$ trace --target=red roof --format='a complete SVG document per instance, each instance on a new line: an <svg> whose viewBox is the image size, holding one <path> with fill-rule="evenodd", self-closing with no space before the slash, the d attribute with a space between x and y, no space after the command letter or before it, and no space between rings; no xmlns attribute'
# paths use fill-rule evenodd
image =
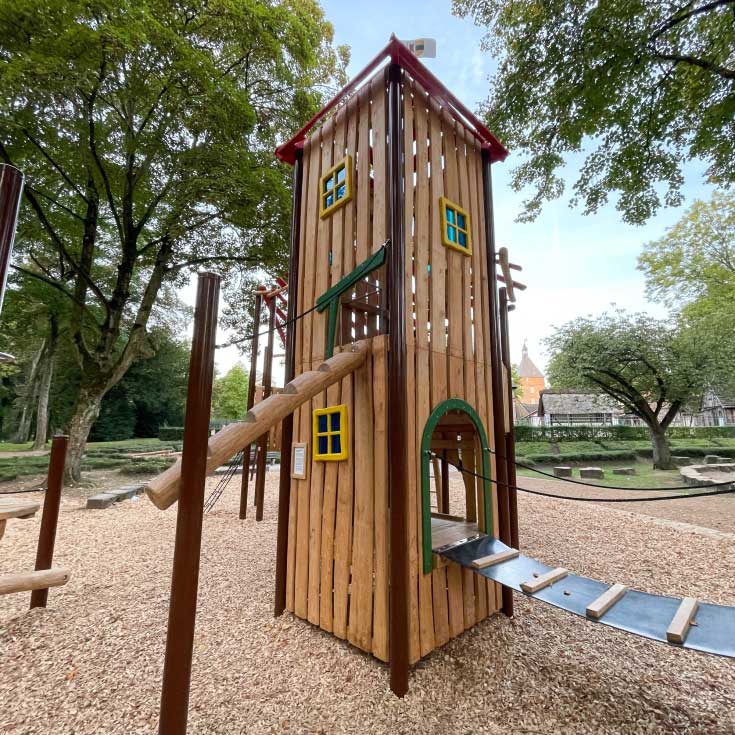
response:
<svg viewBox="0 0 735 735"><path fill-rule="evenodd" d="M490 158L492 162L504 160L508 154L507 150L482 122L424 65L417 58L405 44L392 35L388 45L334 97L308 122L287 142L277 148L275 154L280 160L293 165L295 161L295 151L303 146L304 141L310 130L364 81L390 56L391 63L398 64L420 83L435 100L451 111L480 142L482 147L490 152Z"/></svg>

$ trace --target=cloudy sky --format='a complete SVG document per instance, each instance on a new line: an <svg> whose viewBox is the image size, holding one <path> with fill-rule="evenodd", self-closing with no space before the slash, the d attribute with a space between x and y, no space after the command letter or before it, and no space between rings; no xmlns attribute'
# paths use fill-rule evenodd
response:
<svg viewBox="0 0 735 735"><path fill-rule="evenodd" d="M623 224L612 202L595 215L585 216L578 210L570 209L566 198L545 205L542 215L532 224L515 223L525 195L514 193L509 185L509 173L518 159L512 152L505 162L494 167L495 221L498 245L508 247L513 261L524 267L518 278L528 285L511 317L511 351L517 362L525 338L531 355L542 370L547 362L541 342L552 327L580 315L597 314L611 305L663 315L662 308L645 300L643 277L636 269L637 257L644 243L661 236L681 215L683 208L663 210L642 228ZM350 76L360 70L387 42L392 31L402 39L429 37L437 40L437 57L424 62L470 109L475 109L487 96L495 65L490 55L479 48L483 31L470 21L452 17L450 0L373 0L369 2L321 0L327 16L335 27L335 42L351 46ZM711 189L703 183L703 165L686 168L685 200L708 197ZM239 358L234 349L218 355L218 369L223 373ZM565 171L569 190L575 180L581 159L570 158Z"/></svg>

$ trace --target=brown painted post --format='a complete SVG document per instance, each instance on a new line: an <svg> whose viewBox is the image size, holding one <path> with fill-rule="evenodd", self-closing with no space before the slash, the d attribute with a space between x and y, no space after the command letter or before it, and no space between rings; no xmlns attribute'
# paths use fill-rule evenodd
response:
<svg viewBox="0 0 735 735"><path fill-rule="evenodd" d="M251 362L248 383L248 389L246 411L250 410L254 404L257 363L257 357L259 345L260 318L262 302L262 294L256 293L255 300L253 327L253 334L251 342ZM249 478L249 470L251 458L251 447L249 443L243 450L243 458L239 515L241 520L246 518Z"/></svg>
<svg viewBox="0 0 735 735"><path fill-rule="evenodd" d="M486 244L488 268L491 375L493 419L493 434L495 442L498 513L500 540L509 545L511 541L510 522L510 510L505 446L504 415L502 385L502 366L499 327L495 241L493 215L491 165L489 151L482 150L483 174L483 190ZM513 615L513 597L511 588L502 586L502 610L509 617Z"/></svg>
<svg viewBox="0 0 735 735"><path fill-rule="evenodd" d="M0 312L2 307L15 234L24 180L23 173L13 166L2 163L0 167Z"/></svg>
<svg viewBox="0 0 735 735"><path fill-rule="evenodd" d="M388 381L387 405L391 406L391 419L388 423L387 437L389 458L388 468L390 518L390 546L389 649L391 690L401 698L408 692L409 643L408 581L409 577L408 550L408 487L406 471L407 455L407 418L406 395L407 377L406 354L406 311L402 182L401 67L391 63L388 73L388 158L389 162L388 191L388 229L390 240L387 275L389 322Z"/></svg>
<svg viewBox="0 0 735 735"><path fill-rule="evenodd" d="M282 430L277 527L275 595L274 614L277 618L284 612L286 600L286 587L288 524L290 507L291 467L291 451L293 439L293 414L283 419ZM293 176L293 199L291 235L291 247L289 269L286 343L285 348L285 372L284 385L288 384L295 376L295 363L296 325L294 321L297 312L298 298L298 287L300 228L300 213L302 193L302 150L297 150Z"/></svg>
<svg viewBox="0 0 735 735"><path fill-rule="evenodd" d="M510 536L511 541L510 545L515 549L519 548L516 478L513 397L512 372L512 366L510 354L508 316L509 312L506 286L499 289L500 327L503 369L506 371L508 392L506 408L508 415L508 424L510 431L505 434L505 447L507 474L508 480Z"/></svg>
<svg viewBox="0 0 735 735"><path fill-rule="evenodd" d="M270 429L262 435L258 440L257 468L255 482L256 521L262 521L264 509L264 496L268 442L270 433ZM276 305L276 297L274 296L268 302L269 315L267 344L264 356L263 377L263 400L267 399L271 394L272 369L274 342Z"/></svg>
<svg viewBox="0 0 735 735"><path fill-rule="evenodd" d="M187 722L201 545L204 492L207 470L208 443L220 277L212 273L201 273L199 277L190 363L182 461L182 478L178 506L176 531L159 725L159 735L185 735Z"/></svg>
<svg viewBox="0 0 735 735"><path fill-rule="evenodd" d="M53 437L50 457L46 491L39 534L35 567L36 571L52 568L56 532L59 513L61 492L63 485L64 468L66 456L68 437L63 435ZM41 607L46 607L48 596L48 588L31 591L30 608Z"/></svg>

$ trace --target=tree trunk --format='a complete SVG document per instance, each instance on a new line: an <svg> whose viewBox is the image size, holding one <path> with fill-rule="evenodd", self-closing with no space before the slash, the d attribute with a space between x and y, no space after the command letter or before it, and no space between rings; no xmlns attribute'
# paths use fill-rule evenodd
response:
<svg viewBox="0 0 735 735"><path fill-rule="evenodd" d="M38 351L34 356L29 377L27 382L16 400L16 406L20 408L20 416L18 426L13 438L13 443L24 443L29 440L31 427L32 413L32 407L34 404L38 389L39 365L42 359L46 349L46 339L44 339Z"/></svg>
<svg viewBox="0 0 735 735"><path fill-rule="evenodd" d="M49 396L55 364L56 354L58 343L58 322L53 314L50 319L50 331L45 352L39 367L40 378L38 388L36 423L35 438L32 446L33 450L41 449L46 446L48 431L49 407Z"/></svg>
<svg viewBox="0 0 735 735"><path fill-rule="evenodd" d="M653 465L654 469L659 469L666 470L676 468L672 460L671 450L664 430L655 430L651 429L651 438L653 450Z"/></svg>
<svg viewBox="0 0 735 735"><path fill-rule="evenodd" d="M89 433L100 412L101 402L106 390L104 386L87 386L83 384L80 388L73 415L69 427L69 437L67 459L65 469L65 483L70 484L77 484L81 479L81 465Z"/></svg>

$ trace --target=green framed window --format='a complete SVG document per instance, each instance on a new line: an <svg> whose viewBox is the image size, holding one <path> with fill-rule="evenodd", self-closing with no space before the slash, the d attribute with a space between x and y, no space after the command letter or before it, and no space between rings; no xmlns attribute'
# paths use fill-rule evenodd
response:
<svg viewBox="0 0 735 735"><path fill-rule="evenodd" d="M347 405L339 405L313 411L313 460L318 461L341 461L348 457Z"/></svg>
<svg viewBox="0 0 735 735"><path fill-rule="evenodd" d="M352 196L352 157L348 154L344 159L335 165L320 178L320 217L324 218L330 215L336 210L351 200Z"/></svg>
<svg viewBox="0 0 735 735"><path fill-rule="evenodd" d="M470 216L468 212L444 197L440 197L440 207L443 244L466 255L472 255L470 228Z"/></svg>

